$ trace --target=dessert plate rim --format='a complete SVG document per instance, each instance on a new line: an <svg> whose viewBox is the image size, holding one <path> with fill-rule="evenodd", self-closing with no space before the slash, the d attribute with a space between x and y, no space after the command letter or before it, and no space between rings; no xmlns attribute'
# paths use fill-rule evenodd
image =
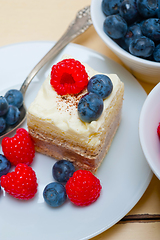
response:
<svg viewBox="0 0 160 240"><path fill-rule="evenodd" d="M39 186L39 191L35 198L31 201L25 202L14 199L1 190L0 195L0 231L3 239L22 240L33 239L38 240L46 238L51 239L55 238L58 240L68 239L73 240L83 240L91 238L103 232L113 226L129 212L136 204L142 196L150 183L153 174L145 158L140 145L138 129L140 112L147 95L144 90L135 78L124 68L119 64L99 53L86 47L73 43L68 44L57 57L44 66L36 76L26 92L25 101L27 108L36 95L42 83L49 73L51 66L60 60L63 54L68 54L79 60L88 64L97 71L107 73L116 73L125 84L124 104L122 110L122 119L119 128L108 153L98 171L96 175L100 179L102 186L102 193L99 199L93 204L87 207L80 208L74 206L68 201L60 208L53 209L47 206L44 202L42 194L45 185L52 181L54 181L52 177L51 170L55 160L37 153L34 161L32 165L37 174ZM50 41L33 41L8 45L0 48L0 60L2 69L0 73L1 95L7 90L11 88L19 88L25 78L31 70L36 64L54 44L56 42ZM21 126L27 128L26 122Z"/></svg>

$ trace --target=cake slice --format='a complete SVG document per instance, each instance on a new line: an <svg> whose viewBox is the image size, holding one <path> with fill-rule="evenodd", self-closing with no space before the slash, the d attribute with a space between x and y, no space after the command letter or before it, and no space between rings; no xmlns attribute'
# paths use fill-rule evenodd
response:
<svg viewBox="0 0 160 240"><path fill-rule="evenodd" d="M117 75L113 74L108 75L111 80L113 85L113 89L110 95L103 100L104 105L102 114L96 121L84 122L79 118L77 107L81 97L87 93L87 89L86 87L78 93L61 95L57 93L51 84L51 73L44 82L35 99L30 106L28 110L27 119L28 130L34 142L36 151L54 158L58 160L65 159L73 162L77 169L82 169L89 170L93 173L95 173L108 151L114 136L120 123L121 117L121 111L123 102L124 88L124 84L120 80ZM86 64L83 63L89 79L98 73Z"/></svg>

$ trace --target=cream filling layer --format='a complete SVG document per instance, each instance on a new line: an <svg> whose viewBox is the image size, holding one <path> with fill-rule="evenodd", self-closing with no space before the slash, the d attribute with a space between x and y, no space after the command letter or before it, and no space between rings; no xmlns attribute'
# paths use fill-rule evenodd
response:
<svg viewBox="0 0 160 240"><path fill-rule="evenodd" d="M79 139L79 141L83 141L91 146L100 144L100 138L101 132L100 134L99 130L104 124L105 120L105 116L104 112L109 106L111 102L119 88L121 84L120 80L116 74L108 74L113 84L113 90L109 97L104 100L104 107L103 112L99 119L90 123L86 123L80 120L78 116L77 106L75 103L74 105L75 99L71 97L66 101L62 99L62 97L58 95L50 84L50 74L44 82L35 99L31 104L28 110L28 113L45 122L53 125L53 129L56 126L60 131L64 132L68 135L72 136L73 135ZM98 73L86 64L83 63L90 78L94 75Z"/></svg>

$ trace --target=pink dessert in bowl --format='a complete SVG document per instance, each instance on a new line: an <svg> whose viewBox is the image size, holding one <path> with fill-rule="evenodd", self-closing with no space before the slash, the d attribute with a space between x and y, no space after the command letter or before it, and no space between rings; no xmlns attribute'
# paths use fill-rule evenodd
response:
<svg viewBox="0 0 160 240"><path fill-rule="evenodd" d="M139 132L140 140L142 148L143 151L147 161L151 168L153 172L157 177L159 180L160 178L160 139L158 135L157 130L160 120L160 83L158 83L153 89L148 96L145 101L140 115L139 128Z"/></svg>

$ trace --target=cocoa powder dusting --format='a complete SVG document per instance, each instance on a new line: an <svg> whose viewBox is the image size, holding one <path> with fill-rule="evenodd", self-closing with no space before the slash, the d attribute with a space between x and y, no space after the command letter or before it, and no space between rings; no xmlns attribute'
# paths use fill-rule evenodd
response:
<svg viewBox="0 0 160 240"><path fill-rule="evenodd" d="M62 95L57 95L56 99L57 107L58 110L63 113L63 111L67 111L71 116L73 109L74 109L78 107L79 99L80 101L81 97L87 93L87 89L84 89L83 91L78 94L74 95L66 95L60 96Z"/></svg>

